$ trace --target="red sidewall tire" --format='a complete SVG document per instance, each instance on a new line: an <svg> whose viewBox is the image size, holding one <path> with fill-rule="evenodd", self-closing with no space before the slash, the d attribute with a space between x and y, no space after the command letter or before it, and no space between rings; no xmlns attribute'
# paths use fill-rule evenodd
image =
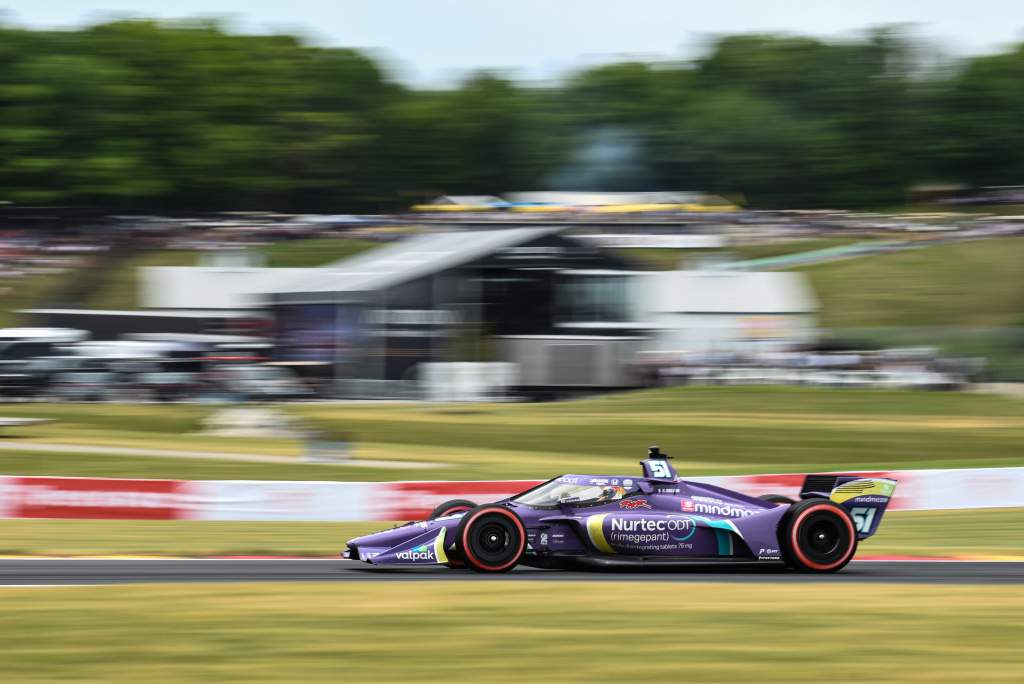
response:
<svg viewBox="0 0 1024 684"><path fill-rule="evenodd" d="M464 515L456 531L456 548L465 564L474 570L481 572L506 572L514 568L522 557L526 546L527 536L525 527L519 516L510 510L500 506L489 505L477 507ZM498 563L489 563L479 557L474 553L471 541L471 535L480 521L490 516L498 516L510 525L519 538L511 540L514 550L509 559Z"/></svg>
<svg viewBox="0 0 1024 684"><path fill-rule="evenodd" d="M464 499L454 499L443 502L432 510L426 519L431 520L453 514L466 512L478 506L474 502ZM461 568L465 567L465 563L458 557L458 552L454 551L448 554L449 559L446 565L452 568Z"/></svg>
<svg viewBox="0 0 1024 684"><path fill-rule="evenodd" d="M808 500L806 506L798 505L785 528L784 540L794 565L800 569L822 572L833 572L842 568L852 559L857 547L856 531L850 518L842 508L830 502L822 500L818 501ZM822 563L811 559L801 547L800 540L801 527L811 514L826 512L833 514L848 534L847 547L838 559L827 563Z"/></svg>
<svg viewBox="0 0 1024 684"><path fill-rule="evenodd" d="M430 520L457 513L468 511L478 506L474 502L462 499L454 499L443 502L432 510L426 519Z"/></svg>

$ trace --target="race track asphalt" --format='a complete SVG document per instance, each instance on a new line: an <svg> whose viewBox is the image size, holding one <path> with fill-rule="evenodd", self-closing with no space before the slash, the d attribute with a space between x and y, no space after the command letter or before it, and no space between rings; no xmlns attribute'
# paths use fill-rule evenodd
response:
<svg viewBox="0 0 1024 684"><path fill-rule="evenodd" d="M784 583L826 582L841 583L880 583L965 584L970 583L1024 584L1024 562L974 561L854 561L841 572L833 574L804 574L773 568L703 566L685 570L603 571L555 571L520 568L505 575L482 575L469 571L440 568L383 569L353 561L323 559L0 559L0 585L76 585L171 582L286 582L309 581L350 582L375 581L401 582L416 581L473 581L488 580L511 581L616 581Z"/></svg>

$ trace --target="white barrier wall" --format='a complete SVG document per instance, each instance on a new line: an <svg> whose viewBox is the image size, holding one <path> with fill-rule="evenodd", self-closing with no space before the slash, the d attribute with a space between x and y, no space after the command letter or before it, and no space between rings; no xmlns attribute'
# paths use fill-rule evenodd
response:
<svg viewBox="0 0 1024 684"><path fill-rule="evenodd" d="M481 503L497 500L531 487L538 481L309 482L275 481L198 481L0 476L0 517L17 518L168 519L256 521L391 521L424 518L439 502L461 497ZM1024 507L1024 468L982 468L939 470L873 471L862 474L893 478L899 482L890 510L929 510L1004 507ZM773 474L692 478L755 495L774 493L796 496L805 474Z"/></svg>

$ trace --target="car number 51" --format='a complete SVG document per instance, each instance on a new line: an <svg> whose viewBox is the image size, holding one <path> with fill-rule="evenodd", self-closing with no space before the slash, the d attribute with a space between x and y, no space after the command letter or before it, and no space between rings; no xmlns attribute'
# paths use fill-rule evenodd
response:
<svg viewBox="0 0 1024 684"><path fill-rule="evenodd" d="M877 509L868 507L854 507L850 509L851 515L854 521L857 532L862 533L867 533L871 528Z"/></svg>

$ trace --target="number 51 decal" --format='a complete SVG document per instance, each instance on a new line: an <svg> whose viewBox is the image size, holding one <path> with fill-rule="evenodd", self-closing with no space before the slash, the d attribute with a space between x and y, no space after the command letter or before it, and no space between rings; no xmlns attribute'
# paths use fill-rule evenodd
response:
<svg viewBox="0 0 1024 684"><path fill-rule="evenodd" d="M870 507L852 507L850 510L857 532L866 534L870 531L877 509Z"/></svg>
<svg viewBox="0 0 1024 684"><path fill-rule="evenodd" d="M653 477L666 479L671 477L671 472L667 463L663 461L654 460L650 462L650 467Z"/></svg>

